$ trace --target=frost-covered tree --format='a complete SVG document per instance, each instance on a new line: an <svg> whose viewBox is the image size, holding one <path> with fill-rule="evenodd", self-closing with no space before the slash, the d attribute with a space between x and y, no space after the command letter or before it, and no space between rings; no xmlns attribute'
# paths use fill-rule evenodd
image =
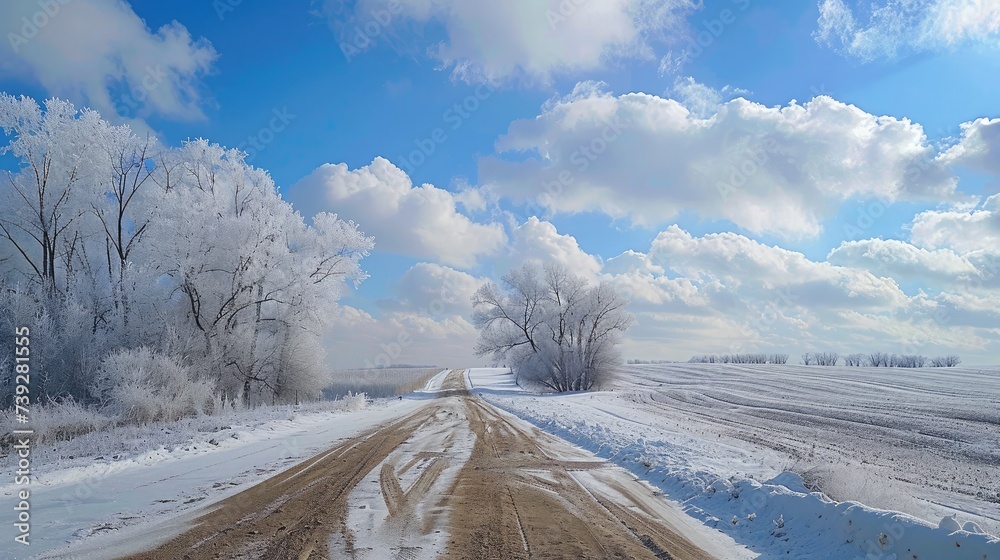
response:
<svg viewBox="0 0 1000 560"><path fill-rule="evenodd" d="M93 308L94 297L77 297L76 293L88 282L80 269L86 242L96 234L88 205L99 197L94 178L98 149L94 139L106 125L93 110L78 113L71 103L51 99L43 107L30 98L0 94L0 124L6 143L0 146L0 152L16 162L15 167L4 171L0 180L0 255L7 255L0 265L0 322L8 326L32 326L35 333L32 360L36 373L31 383L35 396L84 393L89 376L100 359L94 350L105 343L100 314Z"/></svg>
<svg viewBox="0 0 1000 560"><path fill-rule="evenodd" d="M824 352L820 353L818 352L813 354L813 362L821 366L836 366L839 360L839 354L835 352Z"/></svg>
<svg viewBox="0 0 1000 560"><path fill-rule="evenodd" d="M862 366L864 362L864 358L863 354L859 353L853 353L844 356L845 364L847 366L851 366L858 367Z"/></svg>
<svg viewBox="0 0 1000 560"><path fill-rule="evenodd" d="M933 358L930 362L931 367L954 367L960 364L961 360L959 356L955 355L948 355L950 356L937 357Z"/></svg>
<svg viewBox="0 0 1000 560"><path fill-rule="evenodd" d="M893 353L889 358L889 367L896 367L911 368L924 367L927 362L926 356L908 354L898 355Z"/></svg>
<svg viewBox="0 0 1000 560"><path fill-rule="evenodd" d="M490 355L494 360L511 364L520 379L558 391L588 390L606 381L613 367L621 361L617 348L621 334L632 324L633 316L625 310L627 303L609 284L587 285L586 281L558 265L547 265L541 270L529 264L508 272L502 279L502 284L486 283L473 296L474 313L473 320L481 334L475 351L479 356Z"/></svg>
<svg viewBox="0 0 1000 560"><path fill-rule="evenodd" d="M869 353L865 358L865 364L870 367L889 367L891 356L887 353L878 351Z"/></svg>
<svg viewBox="0 0 1000 560"><path fill-rule="evenodd" d="M67 272L69 261L87 232L81 229L81 218L87 214L88 204L94 200L93 159L97 151L92 139L103 124L94 111L85 111L78 116L74 106L66 101L51 100L46 103L44 112L34 99L0 94L0 127L10 141L0 148L0 154L12 155L21 165L17 171L7 171L0 185L0 233L10 249L20 257L11 268L53 292L69 285L73 280Z"/></svg>
<svg viewBox="0 0 1000 560"><path fill-rule="evenodd" d="M220 392L228 399L241 398L244 403L288 396L282 393L282 364L290 360L287 345L308 335L319 337L346 280L357 282L365 277L358 262L373 247L373 240L359 232L356 225L338 220L335 215L319 214L310 226L280 196L268 173L245 164L245 154L197 139L182 146L172 157L176 161L164 161L157 182L163 187L162 217L153 227L157 271L168 279L172 297L185 309L177 331L185 334L177 342L184 353L194 352L207 357L203 364L216 378ZM323 368L313 367L308 375L322 378ZM314 382L308 395L316 394L322 382ZM307 347L314 352L320 347L314 343Z"/></svg>

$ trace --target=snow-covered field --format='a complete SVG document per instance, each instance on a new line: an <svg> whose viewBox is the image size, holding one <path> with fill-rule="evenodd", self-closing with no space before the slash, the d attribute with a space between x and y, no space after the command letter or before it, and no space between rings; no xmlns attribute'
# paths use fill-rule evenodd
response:
<svg viewBox="0 0 1000 560"><path fill-rule="evenodd" d="M0 559L40 557L107 558L110 552L99 547L151 542L186 520L197 508L223 499L364 430L417 410L442 383L447 370L429 380L423 390L403 398L365 403L363 399L341 407L327 402L295 409L288 407L266 408L229 418L211 417L171 424L147 433L127 445L101 443L102 434L89 434L78 441L41 449L32 462L30 547L14 548L15 527L7 522L0 527L0 537L6 544L0 548ZM0 485L0 509L13 511L16 492L25 488L11 483ZM118 451L113 455L107 452L110 445ZM203 431L198 428L211 425L215 428Z"/></svg>
<svg viewBox="0 0 1000 560"><path fill-rule="evenodd" d="M471 370L468 378L478 393L490 402L625 467L682 504L687 512L766 558L982 559L1000 557L1000 541L986 533L1000 533L1000 368L888 369L757 365L667 364L623 367L616 391L547 396L521 392L503 370Z"/></svg>

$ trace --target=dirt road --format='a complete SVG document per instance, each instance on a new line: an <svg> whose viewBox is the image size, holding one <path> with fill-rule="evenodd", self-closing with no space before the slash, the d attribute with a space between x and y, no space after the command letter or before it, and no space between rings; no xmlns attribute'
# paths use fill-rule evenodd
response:
<svg viewBox="0 0 1000 560"><path fill-rule="evenodd" d="M410 416L357 437L212 506L183 533L154 549L129 558L158 559L257 558L311 560L326 558L380 559L513 559L542 558L699 559L712 558L666 525L662 501L628 474L485 404L466 391L461 371L449 373L439 396Z"/></svg>

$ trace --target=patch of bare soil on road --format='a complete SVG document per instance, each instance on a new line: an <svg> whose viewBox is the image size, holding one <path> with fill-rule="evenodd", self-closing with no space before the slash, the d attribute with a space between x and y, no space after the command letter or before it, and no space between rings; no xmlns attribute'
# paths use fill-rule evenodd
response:
<svg viewBox="0 0 1000 560"><path fill-rule="evenodd" d="M348 492L363 478L411 435L430 414L429 409L423 409L409 417L373 432L362 435L219 503L197 520L191 529L151 551L134 555L129 558L159 560L234 558L255 558L309 560L328 558L327 542L331 533L344 530Z"/></svg>
<svg viewBox="0 0 1000 560"><path fill-rule="evenodd" d="M623 506L585 486L574 474L598 470L615 470L608 463L583 456L564 443L537 430L516 427L493 408L469 397L466 404L472 429L478 438L471 457L459 477L452 504L452 539L447 558L506 559L551 558L640 559L705 559L711 557L644 510L641 504ZM649 491L627 476L617 476L618 484L636 486L630 492L645 493Z"/></svg>
<svg viewBox="0 0 1000 560"><path fill-rule="evenodd" d="M670 527L651 491L625 472L501 412L469 395L460 370L449 374L437 398L409 417L359 436L211 507L184 532L153 550L129 557L137 559L178 559L253 558L309 560L332 558L424 559L431 558L500 560L536 558L611 559L703 559L712 558Z"/></svg>

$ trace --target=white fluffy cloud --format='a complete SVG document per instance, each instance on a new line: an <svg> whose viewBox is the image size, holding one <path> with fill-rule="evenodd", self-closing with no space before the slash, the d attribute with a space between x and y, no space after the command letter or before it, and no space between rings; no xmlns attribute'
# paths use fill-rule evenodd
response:
<svg viewBox="0 0 1000 560"><path fill-rule="evenodd" d="M820 15L815 37L820 43L828 45L849 56L865 61L893 59L913 53L953 48L966 43L989 43L996 44L1000 30L1000 5L994 0L912 0L875 3L870 5L868 14L860 13L868 3L858 1L858 9L851 8L844 0L820 0L819 5ZM869 21L863 21L866 14Z"/></svg>
<svg viewBox="0 0 1000 560"><path fill-rule="evenodd" d="M606 274L623 274L632 273L655 274L664 274L664 268L652 262L648 255L629 249L617 256L607 259L604 264L602 272Z"/></svg>
<svg viewBox="0 0 1000 560"><path fill-rule="evenodd" d="M912 281L929 282L936 286L951 285L956 282L980 277L980 272L969 259L949 249L930 250L921 248L899 240L868 239L857 241L846 241L829 253L826 261L839 265L869 270L874 274Z"/></svg>
<svg viewBox="0 0 1000 560"><path fill-rule="evenodd" d="M37 82L51 95L69 98L81 105L85 104L101 112L104 117L141 125L143 119L153 114L176 119L200 118L204 99L199 78L211 70L218 55L207 40L193 38L185 27L176 21L166 24L154 33L127 3L116 0L84 0L41 2L26 0L0 2L0 21L4 21L7 54L0 56L0 68Z"/></svg>
<svg viewBox="0 0 1000 560"><path fill-rule="evenodd" d="M355 53L382 39L396 45L421 41L425 25L433 23L443 28L447 39L427 50L446 68L451 68L455 77L468 81L502 81L516 76L547 84L553 74L598 69L611 57L636 55L652 57L648 44L651 36L668 31L678 25L686 15L698 7L692 0L610 0L598 2L555 0L466 1L460 0L360 0L352 10L345 9L342 0L326 0L323 9L347 54Z"/></svg>
<svg viewBox="0 0 1000 560"><path fill-rule="evenodd" d="M974 121L961 124L962 134L960 141L942 154L942 160L952 164L965 165L992 173L1000 177L1000 119L993 119L981 118Z"/></svg>
<svg viewBox="0 0 1000 560"><path fill-rule="evenodd" d="M691 76L684 78L679 76L675 81L670 91L674 98L694 115L700 118L706 118L717 112L721 107L723 102L739 96L743 96L750 93L746 90L727 85L719 90L698 82Z"/></svg>
<svg viewBox="0 0 1000 560"><path fill-rule="evenodd" d="M554 263L563 265L570 271L583 277L592 278L600 271L602 265L600 259L582 250L574 236L559 233L552 223L532 217L514 229L512 242L507 253L495 260L499 270L505 271L527 262L533 262L537 264Z"/></svg>
<svg viewBox="0 0 1000 560"><path fill-rule="evenodd" d="M768 246L734 233L708 234L702 237L694 237L677 226L672 226L655 237L649 254L654 262L682 273L693 280L706 281L718 280L725 286L738 289L741 297L764 301L774 299L776 292L793 290L797 305L810 309L845 306L854 308L889 309L902 305L906 297L892 279L877 277L866 270L834 266L828 263L811 261L802 254L775 246Z"/></svg>
<svg viewBox="0 0 1000 560"><path fill-rule="evenodd" d="M1000 252L1000 195L993 195L985 200L981 207L969 212L951 210L945 211L932 210L923 212L917 215L910 226L911 238L916 245L930 249L942 247L950 248L963 253L977 251Z"/></svg>
<svg viewBox="0 0 1000 560"><path fill-rule="evenodd" d="M468 319L472 313L471 297L486 280L439 264L421 262L415 264L402 275L392 291L392 298L376 301L380 313L376 316L349 306L342 307L327 342L331 365L338 368L383 366L394 363L464 367L477 362L472 352L478 333Z"/></svg>
<svg viewBox="0 0 1000 560"><path fill-rule="evenodd" d="M403 274L397 286L395 299L377 302L386 310L418 312L422 315L434 318L457 315L468 315L472 312L471 298L475 292L486 280L439 264L422 262L414 265Z"/></svg>
<svg viewBox="0 0 1000 560"><path fill-rule="evenodd" d="M904 119L868 114L860 109L823 96L801 105L795 102L783 107L767 107L740 98L724 103L708 118L699 118L677 101L638 92L615 97L603 91L603 84L581 83L566 97L549 102L535 119L515 121L497 143L497 150L534 156L513 161L488 156L480 161L480 183L499 195L557 212L598 211L642 225L664 224L683 210L692 210L707 219L726 219L754 233L771 232L793 237L819 234L823 220L835 214L841 201L852 198L956 200L956 181L927 140L921 126Z"/></svg>
<svg viewBox="0 0 1000 560"><path fill-rule="evenodd" d="M380 156L369 165L350 171L346 164L324 164L291 187L290 197L300 211L307 213L326 211L335 212L343 219L355 220L366 233L375 237L376 251L384 251L424 259L432 259L451 266L473 267L479 257L496 253L507 240L501 224L478 224L456 210L456 195L428 184L414 186L407 174Z"/></svg>

